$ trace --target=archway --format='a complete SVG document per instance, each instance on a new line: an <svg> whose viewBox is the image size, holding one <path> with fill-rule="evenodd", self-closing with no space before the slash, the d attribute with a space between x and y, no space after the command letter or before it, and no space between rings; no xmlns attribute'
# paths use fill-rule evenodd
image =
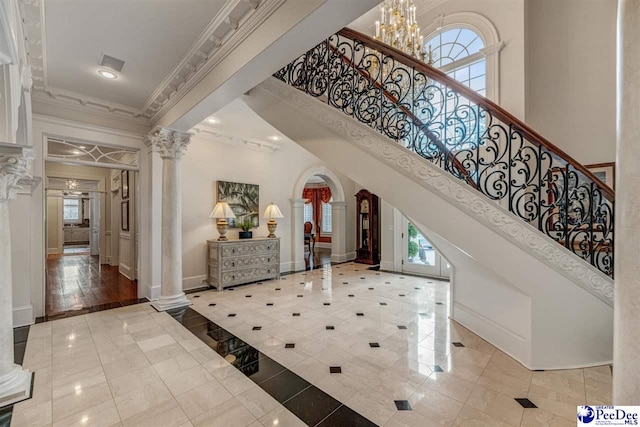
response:
<svg viewBox="0 0 640 427"><path fill-rule="evenodd" d="M343 262L347 260L346 243L346 201L343 187L337 175L324 166L315 166L302 173L296 182L291 199L292 213L292 261L295 271L305 270L304 249L304 206L306 199L302 198L303 191L310 178L317 176L323 179L330 188L333 199L331 203L331 213L333 231L331 241L331 262Z"/></svg>

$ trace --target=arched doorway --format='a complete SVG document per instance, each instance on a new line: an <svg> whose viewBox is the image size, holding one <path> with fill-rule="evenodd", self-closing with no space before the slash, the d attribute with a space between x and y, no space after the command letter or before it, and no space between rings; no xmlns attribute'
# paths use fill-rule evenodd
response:
<svg viewBox="0 0 640 427"><path fill-rule="evenodd" d="M325 221L325 235L330 234L330 258L331 262L343 262L347 260L346 245L346 202L343 187L338 177L331 171L323 166L317 166L309 169L300 175L294 187L291 201L292 205L292 260L295 271L305 270L305 238L304 234L305 208L308 199L304 197L305 187L309 188L308 182L327 185L331 194L331 201L325 204L330 205L331 221ZM331 232L327 233L327 226L330 222ZM325 213L328 213L328 207L324 205ZM313 224L317 232L318 224ZM322 236L322 229L320 229L318 234Z"/></svg>

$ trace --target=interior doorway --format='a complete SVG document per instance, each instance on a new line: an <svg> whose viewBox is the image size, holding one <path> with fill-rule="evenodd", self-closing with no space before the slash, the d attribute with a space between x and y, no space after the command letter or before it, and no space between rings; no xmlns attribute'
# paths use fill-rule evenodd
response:
<svg viewBox="0 0 640 427"><path fill-rule="evenodd" d="M45 165L46 187L46 209L45 232L47 251L45 278L45 314L49 319L127 305L138 302L137 263L137 189L138 176L136 171L114 169L96 166L75 165L46 161Z"/></svg>
<svg viewBox="0 0 640 427"><path fill-rule="evenodd" d="M319 268L324 265L331 263L331 252L333 229L332 217L333 211L332 209L333 197L329 184L321 176L316 175L309 177L305 185L301 196L305 200L303 208L304 234L304 251L305 269L308 270Z"/></svg>

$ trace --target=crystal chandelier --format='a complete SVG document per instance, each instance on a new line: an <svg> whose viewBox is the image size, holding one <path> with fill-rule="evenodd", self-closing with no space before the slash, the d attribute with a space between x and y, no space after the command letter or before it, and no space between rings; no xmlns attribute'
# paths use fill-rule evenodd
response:
<svg viewBox="0 0 640 427"><path fill-rule="evenodd" d="M420 28L416 21L416 7L412 0L384 0L380 7L380 20L376 22L376 33L374 38L379 41L395 48L421 61L425 62L426 56L424 48L424 39L420 32ZM430 50L427 63L432 63Z"/></svg>
<svg viewBox="0 0 640 427"><path fill-rule="evenodd" d="M419 61L425 62L429 65L433 65L431 45L425 53L424 40L416 20L416 7L411 0L384 0L380 7L380 20L375 22L376 30L374 39L399 50L413 57ZM400 77L410 75L409 68L398 61L391 61L385 60L385 56L380 52L367 49L368 63L367 68L371 76L381 82L391 82L406 92L413 92L411 79ZM382 70L379 69L382 63Z"/></svg>

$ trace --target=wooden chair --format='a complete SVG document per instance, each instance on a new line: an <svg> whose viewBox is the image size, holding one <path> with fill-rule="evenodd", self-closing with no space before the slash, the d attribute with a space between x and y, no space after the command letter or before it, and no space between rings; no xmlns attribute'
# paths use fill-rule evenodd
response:
<svg viewBox="0 0 640 427"><path fill-rule="evenodd" d="M313 228L313 224L308 221L304 223L304 243L308 246L309 250L310 253L315 252L315 234L312 232ZM312 250L313 247L313 251Z"/></svg>

